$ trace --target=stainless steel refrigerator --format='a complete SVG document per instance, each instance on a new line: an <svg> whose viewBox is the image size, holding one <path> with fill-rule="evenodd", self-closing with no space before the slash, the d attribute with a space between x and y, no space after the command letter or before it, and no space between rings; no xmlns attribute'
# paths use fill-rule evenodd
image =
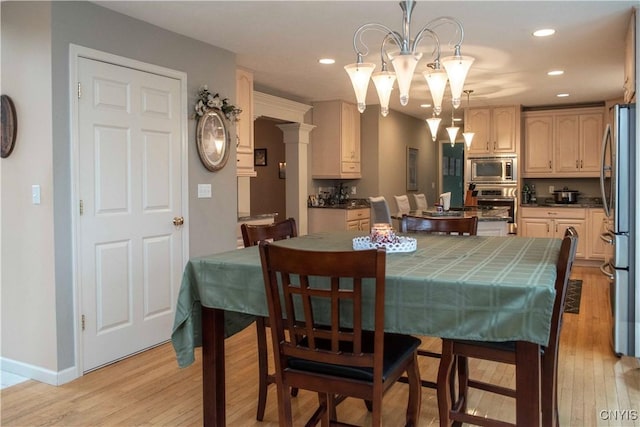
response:
<svg viewBox="0 0 640 427"><path fill-rule="evenodd" d="M640 289L637 282L637 218L637 206L640 201L638 194L637 157L636 108L635 104L613 106L613 122L607 125L604 133L602 149L602 164L600 181L605 213L609 219L609 230L601 235L602 240L613 245L613 256L602 265L601 270L611 281L611 305L614 325L612 338L613 350L619 356L623 355L640 357Z"/></svg>

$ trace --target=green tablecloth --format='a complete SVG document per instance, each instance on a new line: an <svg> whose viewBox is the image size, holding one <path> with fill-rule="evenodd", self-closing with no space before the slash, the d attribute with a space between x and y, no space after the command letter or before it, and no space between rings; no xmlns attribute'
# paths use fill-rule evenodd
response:
<svg viewBox="0 0 640 427"><path fill-rule="evenodd" d="M417 235L417 251L409 253L387 253L385 329L389 331L431 336L488 341L521 340L546 345L548 341L554 297L555 268L561 241L557 239L510 237ZM251 247L208 256L191 259L185 268L178 300L172 340L180 367L194 362L194 347L201 345L201 305L225 310L225 332L228 337L249 325L256 315L268 316L258 248ZM316 233L276 243L290 247L311 250L352 250L352 239L363 232Z"/></svg>

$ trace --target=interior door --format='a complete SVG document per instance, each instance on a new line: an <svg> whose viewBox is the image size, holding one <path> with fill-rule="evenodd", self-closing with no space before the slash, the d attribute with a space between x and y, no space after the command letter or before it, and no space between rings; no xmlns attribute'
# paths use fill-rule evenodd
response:
<svg viewBox="0 0 640 427"><path fill-rule="evenodd" d="M83 368L85 372L170 339L183 262L182 229L173 223L174 218L182 216L181 113L180 109L181 85L179 80L85 58L79 58L78 71L82 94L79 100L78 124L79 146L79 191L81 214L79 218L80 279L81 283L83 327Z"/></svg>
<svg viewBox="0 0 640 427"><path fill-rule="evenodd" d="M463 196L464 190L463 186L464 176L464 144L455 144L452 148L449 142L443 143L442 144L442 192L451 192L451 199L450 206L459 207L463 207Z"/></svg>

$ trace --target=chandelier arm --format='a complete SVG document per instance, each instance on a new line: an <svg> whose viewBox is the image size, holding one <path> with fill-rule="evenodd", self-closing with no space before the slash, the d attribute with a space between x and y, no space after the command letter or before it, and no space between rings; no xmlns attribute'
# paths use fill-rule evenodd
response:
<svg viewBox="0 0 640 427"><path fill-rule="evenodd" d="M427 35L431 36L435 44L434 48L432 52L432 56L435 60L435 62L439 62L440 58L441 49L440 48L440 40L436 32L432 29L426 26L417 34L413 44L412 45L412 52L415 52L418 45L424 38L426 34Z"/></svg>
<svg viewBox="0 0 640 427"><path fill-rule="evenodd" d="M455 25L460 36L457 42L454 46L456 54L459 54L460 47L463 42L464 38L464 29L460 21L452 17L447 16L443 16L434 19L426 24L418 33L412 44L412 51L416 52L415 51L419 43L423 40L425 33L428 33L435 36L435 29L442 25L447 24L451 24ZM438 41L438 59L439 57L439 39Z"/></svg>
<svg viewBox="0 0 640 427"><path fill-rule="evenodd" d="M389 38L401 48L402 48L402 38L400 34L393 30L382 24L376 23L367 23L359 27L354 34L353 41L353 46L354 50L357 54L359 60L364 56L368 55L369 51L367 46L362 39L364 32L368 30L377 30L386 33L385 39L383 40L383 46L388 38ZM364 52L358 49L358 40L364 48Z"/></svg>

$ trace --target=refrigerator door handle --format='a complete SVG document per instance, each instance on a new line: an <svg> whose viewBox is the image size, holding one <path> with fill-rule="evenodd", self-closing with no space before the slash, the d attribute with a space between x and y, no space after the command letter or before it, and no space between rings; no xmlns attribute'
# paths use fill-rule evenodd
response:
<svg viewBox="0 0 640 427"><path fill-rule="evenodd" d="M607 148L611 149L612 140L611 131L611 125L607 124L603 137L602 146L601 159L600 178L600 182L601 192L603 200L603 206L605 213L606 217L609 218L611 214L611 200L607 199L607 194L605 190L605 178L606 172L612 172L612 165L606 165L606 160ZM610 198L612 198L614 194L609 193ZM611 162L614 159L610 158Z"/></svg>
<svg viewBox="0 0 640 427"><path fill-rule="evenodd" d="M604 262L600 267L600 271L611 280L614 280L615 277L612 271L610 262Z"/></svg>
<svg viewBox="0 0 640 427"><path fill-rule="evenodd" d="M613 233L609 232L605 232L600 234L599 238L606 243L612 245L614 245L614 237Z"/></svg>

